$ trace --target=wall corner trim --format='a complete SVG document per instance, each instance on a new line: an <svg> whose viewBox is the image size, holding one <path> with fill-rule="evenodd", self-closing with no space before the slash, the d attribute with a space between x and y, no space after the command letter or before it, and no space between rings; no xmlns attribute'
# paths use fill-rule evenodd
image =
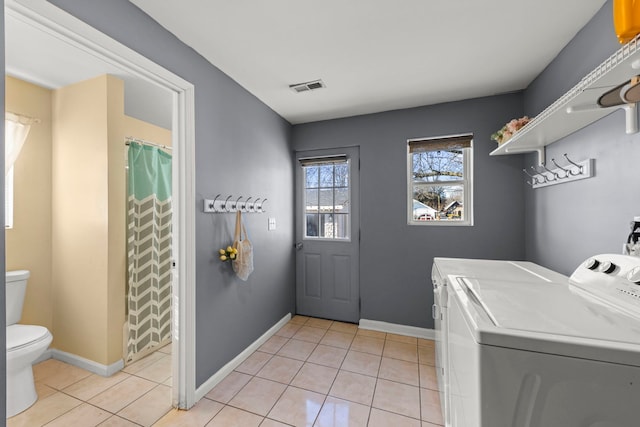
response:
<svg viewBox="0 0 640 427"><path fill-rule="evenodd" d="M195 390L195 402L199 401L201 399L246 359L272 336L292 318L291 312L289 313L280 320L244 350L215 373L199 387Z"/></svg>
<svg viewBox="0 0 640 427"><path fill-rule="evenodd" d="M435 340L435 331L432 329L422 328L413 326L397 324L380 321L364 319L360 319L359 324L359 329L365 329L408 336L432 340Z"/></svg>

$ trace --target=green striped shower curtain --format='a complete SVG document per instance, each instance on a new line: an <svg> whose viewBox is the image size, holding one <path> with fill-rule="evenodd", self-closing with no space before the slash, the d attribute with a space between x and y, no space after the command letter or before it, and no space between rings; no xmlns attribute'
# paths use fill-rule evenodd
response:
<svg viewBox="0 0 640 427"><path fill-rule="evenodd" d="M128 289L128 322L129 334L127 346L127 361L133 360L135 354L168 342L171 337L171 211L171 155L156 147L130 142L128 154L128 202L127 225Z"/></svg>

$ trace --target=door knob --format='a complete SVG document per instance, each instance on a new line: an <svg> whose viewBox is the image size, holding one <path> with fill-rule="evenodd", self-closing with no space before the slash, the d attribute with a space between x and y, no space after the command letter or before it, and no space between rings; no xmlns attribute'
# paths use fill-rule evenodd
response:
<svg viewBox="0 0 640 427"><path fill-rule="evenodd" d="M296 250L301 250L303 247L303 243L301 242L297 243L295 245Z"/></svg>

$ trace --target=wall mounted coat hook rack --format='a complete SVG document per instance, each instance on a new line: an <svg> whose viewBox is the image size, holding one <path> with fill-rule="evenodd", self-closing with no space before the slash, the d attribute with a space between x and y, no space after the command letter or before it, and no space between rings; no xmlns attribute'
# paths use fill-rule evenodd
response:
<svg viewBox="0 0 640 427"><path fill-rule="evenodd" d="M595 159L587 159L580 162L576 162L570 159L566 153L562 156L566 159L566 165L560 165L553 157L551 161L555 167L551 169L548 167L546 162L536 166L531 166L531 169L536 173L532 174L525 169L522 171L531 179L526 181L532 188L538 188L589 178L594 176Z"/></svg>
<svg viewBox="0 0 640 427"><path fill-rule="evenodd" d="M262 213L266 212L265 205L267 201L267 198L258 198L252 201L253 197L246 197L242 196L236 197L232 195L229 195L223 200L220 193L212 199L204 199L204 206L203 211L206 213L234 213L238 211L245 213Z"/></svg>

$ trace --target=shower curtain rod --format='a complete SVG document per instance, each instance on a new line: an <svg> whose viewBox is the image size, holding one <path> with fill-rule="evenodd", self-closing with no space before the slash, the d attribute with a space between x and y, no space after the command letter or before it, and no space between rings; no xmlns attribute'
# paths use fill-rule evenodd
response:
<svg viewBox="0 0 640 427"><path fill-rule="evenodd" d="M132 142L136 142L141 144L155 146L163 149L172 150L172 147L140 139L131 137L126 137L125 140L125 145L129 145L131 141Z"/></svg>

